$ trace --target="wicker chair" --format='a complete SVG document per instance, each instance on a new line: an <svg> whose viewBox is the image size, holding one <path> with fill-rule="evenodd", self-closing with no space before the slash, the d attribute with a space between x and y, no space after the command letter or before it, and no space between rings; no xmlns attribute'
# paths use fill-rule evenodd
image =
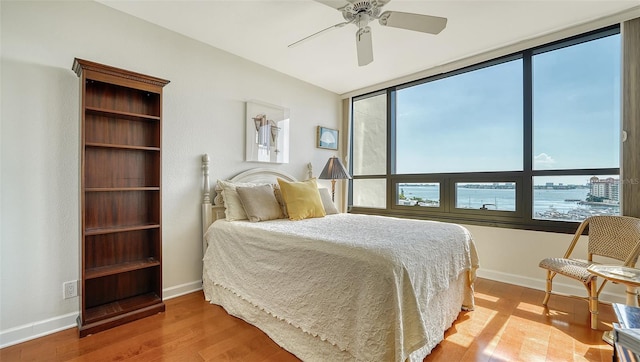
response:
<svg viewBox="0 0 640 362"><path fill-rule="evenodd" d="M589 295L588 299L591 318L591 329L597 329L598 319L598 297L607 281L605 279L598 288L596 276L588 272L587 268L592 264L596 264L593 260L594 255L606 257L622 261L624 266L635 267L640 251L640 219L626 216L593 216L584 220L578 228L563 258L547 258L542 260L538 266L547 270L546 293L543 303L546 307L552 292L552 280L558 274L575 279L583 283ZM588 225L588 252L586 260L573 258L572 253L581 235Z"/></svg>

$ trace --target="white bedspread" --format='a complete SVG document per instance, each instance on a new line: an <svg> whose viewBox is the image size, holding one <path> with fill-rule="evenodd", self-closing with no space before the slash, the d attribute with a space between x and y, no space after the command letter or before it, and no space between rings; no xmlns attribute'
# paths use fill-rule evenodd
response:
<svg viewBox="0 0 640 362"><path fill-rule="evenodd" d="M445 289L463 273L468 270L470 280L463 307L473 309L473 291L471 286L478 263L476 251L469 232L464 227L453 224L351 214L338 214L320 218L297 221L279 220L257 223L216 221L204 235L209 244L204 259L204 278L229 291L273 316L326 341L351 354L357 361L404 361L411 353L431 341L443 339L442 330L430 331L428 320L439 313L426 307L432 298Z"/></svg>

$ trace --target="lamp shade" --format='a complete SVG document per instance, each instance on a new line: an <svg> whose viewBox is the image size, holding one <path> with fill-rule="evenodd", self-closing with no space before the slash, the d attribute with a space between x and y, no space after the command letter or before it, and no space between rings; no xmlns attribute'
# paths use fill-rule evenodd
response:
<svg viewBox="0 0 640 362"><path fill-rule="evenodd" d="M344 166L341 162L340 159L334 156L330 158L319 176L320 179L329 179L333 180L338 179L351 179L351 177Z"/></svg>

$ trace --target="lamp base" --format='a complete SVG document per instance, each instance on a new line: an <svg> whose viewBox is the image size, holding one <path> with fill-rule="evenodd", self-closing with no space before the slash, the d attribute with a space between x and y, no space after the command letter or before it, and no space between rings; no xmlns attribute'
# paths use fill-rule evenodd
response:
<svg viewBox="0 0 640 362"><path fill-rule="evenodd" d="M331 188L332 196L332 202L335 202L334 197L335 199L335 186L336 180L334 179L331 180L332 190Z"/></svg>

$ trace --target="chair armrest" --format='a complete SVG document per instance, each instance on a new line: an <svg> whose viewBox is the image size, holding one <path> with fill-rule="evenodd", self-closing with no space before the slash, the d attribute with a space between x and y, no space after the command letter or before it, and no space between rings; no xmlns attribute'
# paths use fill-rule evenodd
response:
<svg viewBox="0 0 640 362"><path fill-rule="evenodd" d="M588 219L587 219L580 224L566 252L565 253L564 258L569 258L573 251L579 239L589 222ZM589 261L591 261L591 254L589 254Z"/></svg>

